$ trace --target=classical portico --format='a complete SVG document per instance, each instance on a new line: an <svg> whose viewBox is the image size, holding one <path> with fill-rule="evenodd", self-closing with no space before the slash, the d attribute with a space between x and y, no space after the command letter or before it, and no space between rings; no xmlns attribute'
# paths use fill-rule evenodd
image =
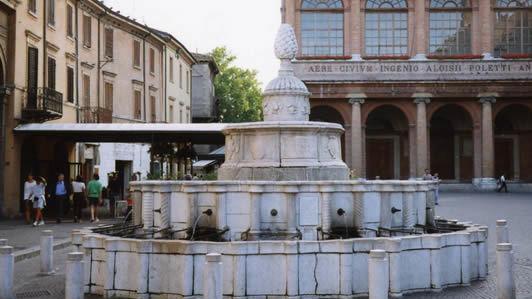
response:
<svg viewBox="0 0 532 299"><path fill-rule="evenodd" d="M445 182L458 183L472 183L479 189L493 189L496 185L496 178L504 173L511 181L522 182L532 181L532 169L524 151L530 148L528 139L532 126L527 120L532 110L530 101L532 73L532 60L508 61L443 61L435 60L413 61L295 61L296 75L306 83L311 93L311 120L323 120L325 114L334 115L347 131L344 141L346 156L345 160L355 176L368 179L383 178L405 179L422 177L425 169L438 173ZM523 107L520 119L512 119L511 114ZM319 115L321 119L312 119L312 115Z"/></svg>

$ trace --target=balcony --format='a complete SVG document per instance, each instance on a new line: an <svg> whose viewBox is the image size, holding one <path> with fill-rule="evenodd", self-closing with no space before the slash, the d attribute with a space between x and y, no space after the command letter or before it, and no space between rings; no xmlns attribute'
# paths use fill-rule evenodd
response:
<svg viewBox="0 0 532 299"><path fill-rule="evenodd" d="M46 88L29 88L26 93L26 96L23 103L22 116L23 121L28 122L35 122L39 123L61 118L63 114L63 94L53 89L44 87Z"/></svg>
<svg viewBox="0 0 532 299"><path fill-rule="evenodd" d="M81 107L80 110L80 123L112 123L113 118L112 117L112 109L105 108L101 107Z"/></svg>

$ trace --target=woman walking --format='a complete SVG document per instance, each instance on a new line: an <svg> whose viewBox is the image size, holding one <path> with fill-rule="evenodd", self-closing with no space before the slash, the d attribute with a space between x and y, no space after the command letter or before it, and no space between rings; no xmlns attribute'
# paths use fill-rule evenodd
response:
<svg viewBox="0 0 532 299"><path fill-rule="evenodd" d="M33 207L33 201L31 197L32 188L36 185L36 181L34 180L33 175L29 173L25 182L24 183L24 198L25 216L26 224L31 224L31 211Z"/></svg>
<svg viewBox="0 0 532 299"><path fill-rule="evenodd" d="M45 224L44 221L42 211L46 205L45 193L46 185L46 180L41 177L36 177L36 185L32 187L30 195L33 201L33 207L35 211L35 220L32 226L40 226Z"/></svg>
<svg viewBox="0 0 532 299"><path fill-rule="evenodd" d="M73 207L74 219L74 223L82 223L82 211L85 206L86 208L86 187L82 177L78 175L75 180L72 184L73 192Z"/></svg>

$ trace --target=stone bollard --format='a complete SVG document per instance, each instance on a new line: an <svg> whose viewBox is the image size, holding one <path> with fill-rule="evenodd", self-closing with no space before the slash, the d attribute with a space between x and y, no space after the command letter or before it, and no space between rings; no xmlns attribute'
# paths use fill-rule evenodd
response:
<svg viewBox="0 0 532 299"><path fill-rule="evenodd" d="M14 284L14 260L13 247L7 246L1 246L0 249L0 298L5 299L14 299L15 297L13 290Z"/></svg>
<svg viewBox="0 0 532 299"><path fill-rule="evenodd" d="M496 223L496 230L497 244L504 243L510 243L509 236L509 231L508 227L507 222L506 220L497 220Z"/></svg>
<svg viewBox="0 0 532 299"><path fill-rule="evenodd" d="M222 268L221 255L216 253L211 253L206 255L206 260L204 272L203 283L203 299L223 299L223 275Z"/></svg>
<svg viewBox="0 0 532 299"><path fill-rule="evenodd" d="M6 239L0 239L0 247L7 246L8 246L8 240Z"/></svg>
<svg viewBox="0 0 532 299"><path fill-rule="evenodd" d="M80 252L82 249L83 238L84 234L76 231L73 231L71 235L71 242L74 248L74 251L72 252Z"/></svg>
<svg viewBox="0 0 532 299"><path fill-rule="evenodd" d="M389 281L389 277L388 262L385 250L371 250L369 257L369 299L388 299Z"/></svg>
<svg viewBox="0 0 532 299"><path fill-rule="evenodd" d="M84 299L84 264L83 260L84 258L84 254L80 252L74 252L68 254L66 269L65 295L65 299Z"/></svg>
<svg viewBox="0 0 532 299"><path fill-rule="evenodd" d="M55 273L54 269L53 256L53 230L44 230L41 235L40 244L40 258L41 262L40 266L41 274L46 275L51 275Z"/></svg>
<svg viewBox="0 0 532 299"><path fill-rule="evenodd" d="M496 277L497 295L497 299L516 299L516 293L514 277L513 272L513 260L512 243L501 243L496 245Z"/></svg>

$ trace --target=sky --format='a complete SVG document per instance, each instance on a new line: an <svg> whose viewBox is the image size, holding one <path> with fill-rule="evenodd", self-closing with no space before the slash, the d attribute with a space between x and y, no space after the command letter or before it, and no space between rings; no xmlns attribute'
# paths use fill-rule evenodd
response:
<svg viewBox="0 0 532 299"><path fill-rule="evenodd" d="M105 4L127 16L134 18L139 22L170 33L180 41L192 52L206 53L218 46L227 46L231 53L237 56L236 64L241 67L253 69L259 71L258 78L262 83L263 87L276 76L279 64L273 52L273 45L276 33L281 21L280 9L282 0L104 0Z"/></svg>

